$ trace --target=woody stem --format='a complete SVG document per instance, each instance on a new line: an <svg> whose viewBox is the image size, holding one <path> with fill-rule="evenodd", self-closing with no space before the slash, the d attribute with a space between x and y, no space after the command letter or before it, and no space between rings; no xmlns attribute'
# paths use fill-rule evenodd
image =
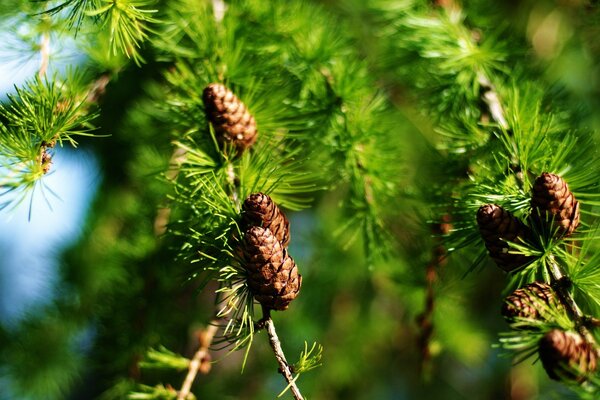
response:
<svg viewBox="0 0 600 400"><path fill-rule="evenodd" d="M283 351L273 322L270 316L270 309L263 309L263 318L261 321L266 329L269 339L270 344L273 350L279 366L279 370L289 385L295 400L303 400L303 397L295 382L291 366L288 363Z"/></svg>
<svg viewBox="0 0 600 400"><path fill-rule="evenodd" d="M236 175L233 163L229 162L227 165L227 169L226 171L228 184L230 185L231 191L231 197L234 203L238 207L240 207L239 184L239 180Z"/></svg>
<svg viewBox="0 0 600 400"><path fill-rule="evenodd" d="M569 289L569 285L567 283L569 278L564 272L562 268L553 256L549 256L547 260L547 266L551 275L555 287L554 288L561 302L565 307L570 317L575 321L578 331L591 343L595 343L595 340L589 331L585 326L586 317L577 304Z"/></svg>
<svg viewBox="0 0 600 400"><path fill-rule="evenodd" d="M38 72L39 78L44 78L46 75L48 69L50 56L50 35L48 31L44 31L41 36L39 47L40 55L40 66ZM49 21L49 17L44 15L43 21Z"/></svg>
<svg viewBox="0 0 600 400"><path fill-rule="evenodd" d="M203 362L207 357L211 343L218 329L218 320L213 320L203 333L203 339L197 351L191 361L188 368L188 372L185 378L181 389L178 393L177 400L185 400L190 393L192 385Z"/></svg>

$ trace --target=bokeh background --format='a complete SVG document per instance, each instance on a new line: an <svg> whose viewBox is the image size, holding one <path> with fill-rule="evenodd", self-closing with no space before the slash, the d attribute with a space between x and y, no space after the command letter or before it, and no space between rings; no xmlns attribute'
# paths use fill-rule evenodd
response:
<svg viewBox="0 0 600 400"><path fill-rule="evenodd" d="M100 103L99 127L108 137L81 140L78 149L56 148L52 173L44 178L45 192L39 190L16 206L3 208L0 215L0 399L61 399L124 398L135 382L181 384L182 373L140 370L137 365L149 347L161 345L190 357L195 345L194 332L210 321L213 298L210 286L200 292L197 282L185 280L193 267L177 257L176 239L154 235L157 208L165 204L168 185L158 177L165 171L172 150L169 135L148 116L147 100L165 66L152 61L139 67L129 63L109 84ZM318 192L312 209L290 213L293 241L290 249L304 277L304 289L289 311L274 316L285 348L293 359L306 342L318 341L324 348L323 366L302 376L298 383L310 399L533 399L568 398L572 394L561 385L550 381L534 358L517 365L497 347L498 333L508 328L499 314L505 277L491 265L465 277L467 257L451 259L443 268L435 284L436 302L430 360L423 367L418 318L424 309L428 250L436 244L426 223L431 213L415 200L392 223L403 256L373 265L366 261L360 241L348 245L330 240L344 216L339 206L343 192ZM596 131L600 128L600 16L593 1L465 1L470 23L481 27L501 25L517 39L530 65L551 88L559 86L584 126ZM285 387L265 338L259 337L254 343L242 374L243 352L214 351L212 372L199 378L194 389L199 399L271 399ZM398 115L397 133L405 142L406 175L417 181L437 175L435 157L430 150L433 132L415 110L411 82L379 67L371 69L393 92ZM4 101L16 86L37 73L40 60L31 45L36 43L31 21L15 13L8 3L0 9L0 99ZM333 15L352 26L356 47L365 59L376 61L383 51L359 1L314 1ZM79 40L67 34L53 38L50 75L71 66L91 64L89 54L75 44Z"/></svg>

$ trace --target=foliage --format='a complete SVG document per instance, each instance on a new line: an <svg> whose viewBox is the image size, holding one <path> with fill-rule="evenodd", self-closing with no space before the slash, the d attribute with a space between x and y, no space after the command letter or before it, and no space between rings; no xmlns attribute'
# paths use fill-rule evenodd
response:
<svg viewBox="0 0 600 400"><path fill-rule="evenodd" d="M9 328L0 320L0 340L12 338L0 352L2 379L9 397L135 399L198 398L264 398L290 395L297 384L308 398L504 398L510 365L496 353L503 352L519 361L536 354L541 336L554 328L585 333L597 343L600 337L594 322L600 315L600 288L598 272L598 203L600 162L596 150L598 82L589 78L586 92L574 77L579 73L588 78L600 63L600 48L593 43L600 13L593 4L518 1L512 6L486 1L357 0L272 2L256 0L207 1L98 0L10 1L0 5L0 20L21 27L1 48L16 66L39 57L43 66L0 103L0 206L6 214L39 192L52 205L44 177L51 172L55 146L90 147L100 160L104 180L79 240L60 257L59 283L52 300ZM239 245L243 236L242 203L249 194L265 192L288 214L293 235L289 250L304 278L300 295L284 313L258 312ZM533 232L524 242L508 243L508 252L530 257L531 262L505 276L490 262L475 217L482 203L503 206ZM532 182L544 171L562 176L581 205L581 225L568 239L533 221ZM207 115L202 90L214 81L225 84L242 101L257 122L257 142L241 154L224 142ZM516 319L506 328L497 311L504 295L535 280L550 283L571 311L535 303L551 317L545 320ZM522 373L530 385L529 398L559 390L584 398L598 389L598 375L581 385L553 386L535 366ZM267 321L276 323L282 348L288 355L291 378L279 378L265 329ZM62 52L47 49L71 40L85 60L67 71L56 66ZM183 393L184 378L204 351L212 357L210 374L196 376L190 394Z"/></svg>
<svg viewBox="0 0 600 400"><path fill-rule="evenodd" d="M65 142L76 148L77 144L76 136L92 136L94 113L86 110L89 106L81 75L68 74L64 81L38 78L26 83L23 88L16 88L16 94L7 96L9 101L5 106L0 106L0 133L2 140L0 151L2 177L0 181L0 187L5 196L13 191L18 193L1 204L2 208L10 205L13 200L20 201L35 187L43 184L41 179L49 170L52 157L46 153L57 144L62 146Z"/></svg>

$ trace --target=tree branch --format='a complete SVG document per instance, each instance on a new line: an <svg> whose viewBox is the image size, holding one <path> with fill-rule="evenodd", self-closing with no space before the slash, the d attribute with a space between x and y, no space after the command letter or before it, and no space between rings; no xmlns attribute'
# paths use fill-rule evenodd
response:
<svg viewBox="0 0 600 400"><path fill-rule="evenodd" d="M227 173L227 181L231 188L231 196L234 203L238 208L241 207L240 199L239 194L239 180L236 175L233 163L229 162L227 166L226 175Z"/></svg>
<svg viewBox="0 0 600 400"><path fill-rule="evenodd" d="M425 308L423 312L417 316L416 320L420 330L417 341L421 351L421 364L420 362L421 375L425 375L429 373L430 369L431 353L430 343L434 328L433 323L433 316L435 308L435 293L434 286L438 278L438 270L446 264L447 251L440 237L449 233L452 228L449 215L443 215L440 223L437 223L432 226L432 233L434 237L434 244L432 251L431 259L426 268L425 278L427 286L426 287Z"/></svg>
<svg viewBox="0 0 600 400"><path fill-rule="evenodd" d="M372 184L372 179L359 156L356 156L356 162L357 168L361 171L364 187L364 194L366 202L370 206L374 206L374 198ZM364 151L364 145L361 143L356 146L356 151L362 154Z"/></svg>
<svg viewBox="0 0 600 400"><path fill-rule="evenodd" d="M175 181L180 171L182 165L186 159L187 151L180 147L176 147L173 151L169 162L169 166L165 174L166 179L172 182ZM170 220L171 211L172 211L171 207L168 206L164 207L158 207L153 226L155 236L159 237L165 233Z"/></svg>
<svg viewBox="0 0 600 400"><path fill-rule="evenodd" d="M500 100L500 98L494 86L489 78L482 72L477 73L477 80L481 88L481 99L486 104L491 117L501 128L508 129L509 125L505 117L506 114ZM434 5L445 9L451 12L455 12L459 11L461 7L460 4L453 0L434 0ZM478 41L475 38L474 41Z"/></svg>
<svg viewBox="0 0 600 400"><path fill-rule="evenodd" d="M187 375L186 376L177 397L177 400L185 400L190 393L194 381L199 371L210 361L209 348L218 329L218 320L214 319L206 329L200 332L199 337L199 348L190 362Z"/></svg>
<svg viewBox="0 0 600 400"><path fill-rule="evenodd" d="M552 255L550 255L547 260L547 265L553 281L553 288L557 294L561 303L565 306L568 314L576 322L576 328L582 336L584 336L588 342L595 344L596 342L594 337L588 329L586 325L593 320L586 316L580 309L570 291L570 280L561 267Z"/></svg>
<svg viewBox="0 0 600 400"><path fill-rule="evenodd" d="M288 364L283 351L273 322L270 316L270 310L263 309L264 318L261 321L261 325L264 325L268 334L270 344L273 350L279 366L279 371L288 383L295 399L298 400L303 400L303 397L295 382L293 375L292 367Z"/></svg>
<svg viewBox="0 0 600 400"><path fill-rule="evenodd" d="M41 37L40 44L40 54L41 58L39 72L38 70L38 75L41 79L46 75L49 63L50 53L50 36L48 32L44 32Z"/></svg>
<svg viewBox="0 0 600 400"><path fill-rule="evenodd" d="M167 180L173 181L176 179L182 165L185 161L187 152L181 148L176 148L172 153L169 164L169 168L166 173ZM155 236L160 236L165 233L169 222L172 209L168 206L158 208L154 223L154 230ZM223 0L212 0L212 4L215 21L218 23L222 23L226 9L226 5ZM228 171L228 177L229 175L229 169Z"/></svg>
<svg viewBox="0 0 600 400"><path fill-rule="evenodd" d="M481 88L481 98L487 106L493 120L503 129L508 129L509 126L507 121L506 121L504 108L501 103L499 96L494 86L486 75L480 73L476 76Z"/></svg>

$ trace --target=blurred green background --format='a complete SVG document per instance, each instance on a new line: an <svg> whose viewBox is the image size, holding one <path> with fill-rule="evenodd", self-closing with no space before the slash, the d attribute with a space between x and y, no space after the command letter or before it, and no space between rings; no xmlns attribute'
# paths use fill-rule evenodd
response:
<svg viewBox="0 0 600 400"><path fill-rule="evenodd" d="M81 140L78 150L56 149L54 172L46 178L51 209L40 192L16 209L6 208L0 214L0 399L61 399L124 398L135 382L181 385L182 373L140 370L137 365L149 347L163 346L190 357L195 347L194 333L210 320L213 310L212 285L200 292L199 282L186 280L194 266L177 257L177 237L157 237L153 230L158 208L166 205L170 185L157 177L166 170L172 151L170 129L152 118L152 99L160 95L161 75L171 65L158 61L150 48L141 67L124 61L100 101L101 113L97 124L108 137ZM411 62L400 66L373 15L368 13L361 0L307 2L350 27L348 39L367 62L374 81L391 94L395 110L395 131L403 144L402 159L408 190L389 220L398 255L386 261L368 262L360 239L348 245L332 234L348 216L340 206L346 189L317 192L312 209L289 213L293 240L290 248L303 276L303 291L286 312L273 315L285 350L293 361L306 342L323 344L323 366L301 376L298 384L309 399L533 399L570 398L569 390L549 380L539 364L530 359L516 366L494 345L506 325L499 313L506 277L492 264L465 277L470 256L457 254L437 270L430 359L423 365L418 318L425 308L426 272L436 240L430 236L432 211L420 191L436 180L444 180L447 172L432 149L437 141L432 121L421 113L415 99L428 95L415 87L410 75ZM515 75L534 74L551 89L561 88L557 95L578 117L579 125L597 131L600 126L600 13L593 1L464 1L466 24L487 33L500 26L513 56L524 60ZM211 373L198 378L193 389L199 399L272 399L285 387L263 332L255 340L242 374L243 351L214 350ZM39 60L21 43L27 43L27 18L14 18L25 2L3 0L0 10L0 83L4 94L12 92L11 86L36 73ZM95 65L91 55L70 43L69 35L54 48L53 73L71 65ZM400 8L404 1L386 3ZM157 10L169 2L157 3Z"/></svg>

